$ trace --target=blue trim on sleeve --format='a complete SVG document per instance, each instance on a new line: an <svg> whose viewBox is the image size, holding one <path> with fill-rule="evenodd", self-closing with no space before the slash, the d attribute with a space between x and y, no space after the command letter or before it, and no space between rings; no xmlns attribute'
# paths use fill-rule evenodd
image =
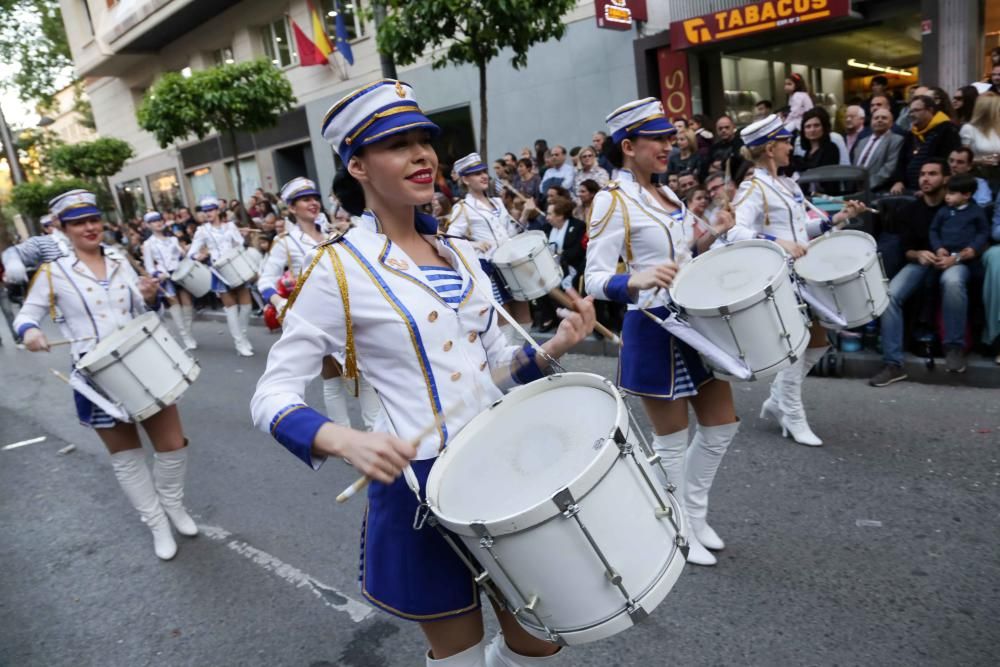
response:
<svg viewBox="0 0 1000 667"><path fill-rule="evenodd" d="M312 468L317 469L318 465L313 459L311 451L313 442L318 431L324 424L333 421L305 404L293 404L286 407L277 413L272 420L269 429L273 437L293 454L299 458Z"/></svg>
<svg viewBox="0 0 1000 667"><path fill-rule="evenodd" d="M774 242L777 240L777 237L770 235L762 233L761 233L757 235L758 238Z"/></svg>
<svg viewBox="0 0 1000 667"><path fill-rule="evenodd" d="M272 287L267 287L261 290L261 295L265 303L269 305L271 297L277 294L277 290Z"/></svg>
<svg viewBox="0 0 1000 667"><path fill-rule="evenodd" d="M511 375L515 382L523 385L544 377L544 372L539 368L536 358L536 349L529 344L526 343L518 353L516 353L512 362L513 370Z"/></svg>
<svg viewBox="0 0 1000 667"><path fill-rule="evenodd" d="M820 226L821 233L825 233L833 229L834 225L828 220L822 220Z"/></svg>
<svg viewBox="0 0 1000 667"><path fill-rule="evenodd" d="M36 323L27 322L17 327L17 334L19 338L23 338L24 334L29 330L33 328L40 328Z"/></svg>
<svg viewBox="0 0 1000 667"><path fill-rule="evenodd" d="M609 279L605 287L605 293L610 300L621 303L633 303L632 299L628 289L628 282L631 274L616 274Z"/></svg>

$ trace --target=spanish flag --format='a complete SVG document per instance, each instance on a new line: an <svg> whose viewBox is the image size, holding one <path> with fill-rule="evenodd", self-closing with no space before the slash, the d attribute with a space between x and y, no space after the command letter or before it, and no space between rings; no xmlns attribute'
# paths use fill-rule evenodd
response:
<svg viewBox="0 0 1000 667"><path fill-rule="evenodd" d="M329 65L329 56L334 50L325 31L324 24L320 15L312 3L307 0L313 32L313 40L309 39L296 22L292 21L293 30L301 66L322 65Z"/></svg>

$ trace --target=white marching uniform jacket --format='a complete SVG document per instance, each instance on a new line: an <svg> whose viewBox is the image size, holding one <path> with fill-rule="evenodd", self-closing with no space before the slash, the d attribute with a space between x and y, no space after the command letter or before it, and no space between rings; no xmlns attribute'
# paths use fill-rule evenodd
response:
<svg viewBox="0 0 1000 667"><path fill-rule="evenodd" d="M13 324L20 335L31 328L39 326L42 319L47 315L57 322L64 337L68 339L96 336L98 338L72 343L71 351L74 358L79 358L95 347L99 341L148 310L137 286L138 275L126 259L115 251L105 247L104 254L107 285L102 285L90 268L71 251L70 255L42 265L34 277L23 306Z"/></svg>
<svg viewBox="0 0 1000 667"><path fill-rule="evenodd" d="M494 208L486 207L471 194L467 194L465 198L456 204L452 211L448 228L448 235L459 236L469 239L474 243L486 242L490 244L489 250L479 255L484 259L490 260L498 247L522 230L509 213L499 198L488 198Z"/></svg>
<svg viewBox="0 0 1000 667"><path fill-rule="evenodd" d="M681 267L691 258L688 212L682 201L667 186L659 186L660 191L677 207L678 211L669 212L636 182L630 171L621 169L618 181L612 181L595 195L588 222L589 238L586 263L585 284L587 293L597 298L631 304L630 308L636 307L631 301L627 285L631 273L654 267L671 260ZM617 273L619 258L624 259L627 268L626 273ZM644 303L642 294L638 301Z"/></svg>
<svg viewBox="0 0 1000 667"><path fill-rule="evenodd" d="M264 301L270 303L270 297L276 293L276 284L286 270L290 271L295 277L300 277L313 260L318 244L300 229L297 224L289 224L288 230L275 238L270 250L262 263L258 283ZM324 227L324 236L328 230Z"/></svg>
<svg viewBox="0 0 1000 667"><path fill-rule="evenodd" d="M821 234L823 220L809 218L804 202L805 197L797 183L789 177L773 177L765 168L754 168L752 179L742 182L734 200L735 224L723 237L728 241L734 241L758 238L762 239L791 241L806 246L810 239Z"/></svg>
<svg viewBox="0 0 1000 667"><path fill-rule="evenodd" d="M147 273L151 276L169 275L178 268L180 261L184 258L185 254L177 238L173 236L158 237L155 233L142 244L142 251L144 267Z"/></svg>
<svg viewBox="0 0 1000 667"><path fill-rule="evenodd" d="M207 248L211 263L216 263L221 256L234 247L242 247L245 243L237 226L232 222L225 222L217 227L207 222L198 226L187 253L187 257L192 258L198 255L203 249Z"/></svg>
<svg viewBox="0 0 1000 667"><path fill-rule="evenodd" d="M543 375L534 362L534 349L508 344L489 299L491 285L467 240L433 235L436 223L426 215L417 227L462 279L461 301L454 308L439 295L422 269L384 235L356 226L321 246L285 310L281 339L270 350L266 369L259 381L250 407L255 426L270 434L306 463L317 469L321 461L312 459L311 446L316 433L329 419L304 404L305 387L314 378L324 356L333 355L351 378L358 370L374 386L383 406L373 430L393 433L404 439L413 439L444 411L446 417L437 429L419 442L416 459L433 459L452 437L474 416L498 399L509 384L529 382Z"/></svg>

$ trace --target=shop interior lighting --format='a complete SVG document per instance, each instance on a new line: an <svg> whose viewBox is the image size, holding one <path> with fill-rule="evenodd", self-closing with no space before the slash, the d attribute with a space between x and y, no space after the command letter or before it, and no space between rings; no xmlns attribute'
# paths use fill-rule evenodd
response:
<svg viewBox="0 0 1000 667"><path fill-rule="evenodd" d="M912 78L914 74L908 70L895 68L890 66L879 65L873 62L863 62L853 58L849 58L847 62L849 66L862 69L866 69L877 72L898 75Z"/></svg>

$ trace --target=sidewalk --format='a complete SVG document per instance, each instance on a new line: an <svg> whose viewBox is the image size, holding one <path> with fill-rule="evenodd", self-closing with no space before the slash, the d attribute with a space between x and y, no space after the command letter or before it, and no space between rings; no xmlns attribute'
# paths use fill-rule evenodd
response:
<svg viewBox="0 0 1000 667"><path fill-rule="evenodd" d="M908 381L930 384L987 388L1000 388L1000 367L989 358L985 358L977 354L969 354L966 373L956 374L945 372L944 358L935 358L934 368L929 368L924 358L907 353L904 363L904 369L909 377ZM882 368L881 356L874 351L844 352L832 350L812 372L814 376L851 378L868 380ZM578 354L613 357L617 356L616 346L596 337L591 337L576 346L573 352ZM226 322L223 312L204 310L198 313L198 319ZM551 338L552 333L533 333L537 341L544 342ZM251 325L264 326L263 319L259 317L251 317Z"/></svg>

